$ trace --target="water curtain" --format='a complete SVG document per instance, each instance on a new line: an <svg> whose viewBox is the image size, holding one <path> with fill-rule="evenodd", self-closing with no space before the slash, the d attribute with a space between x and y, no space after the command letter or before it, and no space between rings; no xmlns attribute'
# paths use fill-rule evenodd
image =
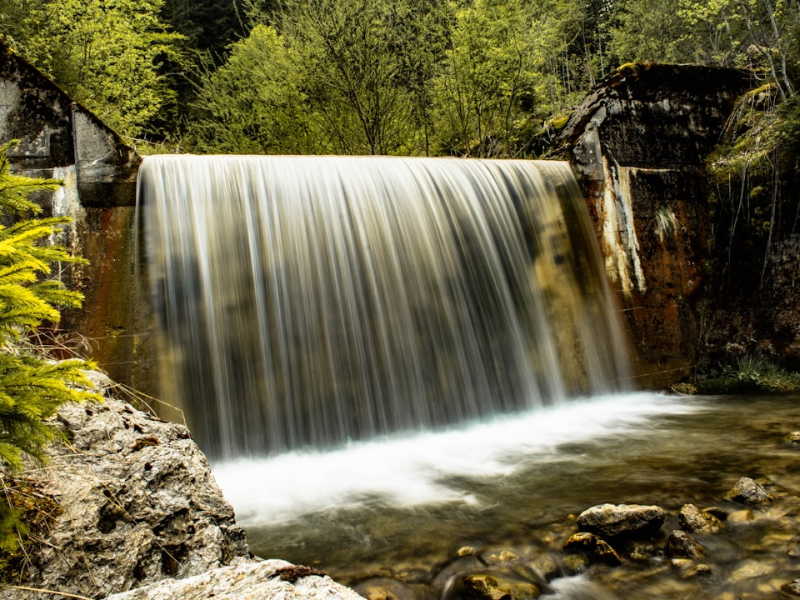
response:
<svg viewBox="0 0 800 600"><path fill-rule="evenodd" d="M399 431L426 429L539 406L574 395L613 391L627 375L625 354L591 225L570 166L558 162L368 157L285 157L155 156L146 158L139 175L150 285L161 348L162 395L185 410L191 431L207 453L220 459L307 447L328 447Z"/></svg>

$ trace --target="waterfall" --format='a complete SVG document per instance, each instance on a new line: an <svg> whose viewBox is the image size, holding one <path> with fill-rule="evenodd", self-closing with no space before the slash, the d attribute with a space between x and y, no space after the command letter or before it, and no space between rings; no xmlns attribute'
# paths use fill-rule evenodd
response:
<svg viewBox="0 0 800 600"><path fill-rule="evenodd" d="M627 376L627 360L588 215L570 166L558 162L370 157L287 157L153 156L145 159L139 174L139 200L146 242L145 249L161 355L162 395L181 408L198 443L214 458L265 454L309 446L326 447L394 432L431 428L539 406L574 395L614 391Z"/></svg>

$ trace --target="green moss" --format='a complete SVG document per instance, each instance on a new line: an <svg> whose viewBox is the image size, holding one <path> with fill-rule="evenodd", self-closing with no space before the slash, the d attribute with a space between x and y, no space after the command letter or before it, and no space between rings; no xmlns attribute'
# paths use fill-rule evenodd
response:
<svg viewBox="0 0 800 600"><path fill-rule="evenodd" d="M562 130L566 125L570 117L570 113L567 113L554 116L547 121L547 126L551 127L553 130L558 131Z"/></svg>

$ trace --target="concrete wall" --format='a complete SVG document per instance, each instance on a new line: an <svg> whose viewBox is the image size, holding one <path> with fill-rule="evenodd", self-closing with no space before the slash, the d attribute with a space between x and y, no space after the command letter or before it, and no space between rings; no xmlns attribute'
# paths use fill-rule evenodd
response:
<svg viewBox="0 0 800 600"><path fill-rule="evenodd" d="M66 311L59 329L86 335L85 353L97 360L113 379L149 391L153 389L150 373L152 357L146 349L149 325L144 302L139 302L134 251L136 180L140 158L120 138L89 111L74 102L60 89L37 70L6 47L0 45L0 143L19 138L20 144L11 155L13 171L24 175L62 179L65 185L53 194L41 194L37 199L47 214L72 216L75 221L60 241L92 262L90 266L73 268L62 273L72 287L85 295L84 308L79 311ZM65 334L64 339L74 339L74 334Z"/></svg>
<svg viewBox="0 0 800 600"><path fill-rule="evenodd" d="M573 164L581 182L600 238L608 275L615 284L636 353L636 366L642 384L651 387L665 386L690 375L697 360L704 323L700 304L710 291L710 258L711 216L706 191L705 160L720 140L721 133L738 97L753 85L748 72L693 66L651 65L630 65L603 81L577 108L557 140Z"/></svg>

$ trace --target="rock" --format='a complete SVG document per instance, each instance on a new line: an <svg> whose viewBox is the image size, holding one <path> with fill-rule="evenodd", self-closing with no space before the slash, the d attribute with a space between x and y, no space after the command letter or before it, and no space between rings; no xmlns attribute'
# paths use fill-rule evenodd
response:
<svg viewBox="0 0 800 600"><path fill-rule="evenodd" d="M580 532L575 534L574 534L565 542L564 547L565 551L572 552L579 552L587 554L593 550L598 540L597 536L591 533L585 532Z"/></svg>
<svg viewBox="0 0 800 600"><path fill-rule="evenodd" d="M450 596L455 599L464 600L525 600L537 598L541 595L541 591L535 583L526 581L508 579L498 575L486 573L473 573L456 578Z"/></svg>
<svg viewBox="0 0 800 600"><path fill-rule="evenodd" d="M555 143L565 146L587 200L615 288L622 291L618 296L637 355L648 365L660 366L644 379L644 387L666 387L691 373L697 352L701 350L696 333L704 327L697 310L698 291L708 291L710 274L703 267L711 257L707 232L712 219L703 191L706 182L696 166L705 163L707 155L715 149L726 121L740 95L752 87L746 75L727 70L651 64L624 66L604 80L576 107ZM677 226L664 228L648 227L644 223L653 223L661 216L667 216Z"/></svg>
<svg viewBox="0 0 800 600"><path fill-rule="evenodd" d="M548 554L544 554L536 557L529 565L536 575L542 579L549 582L561 575L561 571L557 559L552 555Z"/></svg>
<svg viewBox="0 0 800 600"><path fill-rule="evenodd" d="M268 598L286 600L298 599L363 600L357 593L336 583L327 576L309 575L295 577L297 568L286 561L278 560L250 561L234 566L213 569L202 574L181 580L170 579L131 591L110 596L107 600L207 600L212 597L216 600L262 600Z"/></svg>
<svg viewBox="0 0 800 600"><path fill-rule="evenodd" d="M670 386L669 389L674 394L682 396L687 396L696 395L698 392L697 388L693 384L687 383L677 383Z"/></svg>
<svg viewBox="0 0 800 600"><path fill-rule="evenodd" d="M781 587L781 591L786 594L800 597L800 579L797 579L789 583L786 584Z"/></svg>
<svg viewBox="0 0 800 600"><path fill-rule="evenodd" d="M657 506L621 505L604 504L590 508L582 513L578 518L578 525L582 530L595 533L602 537L648 537L656 533L664 523L666 516L664 510Z"/></svg>
<svg viewBox="0 0 800 600"><path fill-rule="evenodd" d="M235 523L233 510L224 498L211 473L208 462L184 426L165 422L109 397L103 404L63 406L56 417L71 440L70 446L54 445L48 451L51 459L46 468L28 474L38 487L56 500L63 514L56 517L45 542L33 557L26 586L58 590L82 596L99 597L166 579L190 577L250 556L244 530ZM0 591L0 599L39 598L22 592Z"/></svg>
<svg viewBox="0 0 800 600"><path fill-rule="evenodd" d="M498 553L492 553L487 556L483 556L483 561L490 565L499 565L511 563L519 561L519 556L511 551L504 550Z"/></svg>
<svg viewBox="0 0 800 600"><path fill-rule="evenodd" d="M667 540L665 548L666 554L673 558L696 558L702 556L705 552L702 546L684 531L676 530L670 534Z"/></svg>
<svg viewBox="0 0 800 600"><path fill-rule="evenodd" d="M455 560L444 566L435 576L431 581L431 585L440 592L446 590L452 582L453 578L464 573L473 572L478 572L486 567L485 563L475 555L466 555Z"/></svg>
<svg viewBox="0 0 800 600"><path fill-rule="evenodd" d="M622 565L624 562L615 550L609 544L592 533L580 532L570 537L565 543L564 549L569 552L579 552L587 556L592 563L600 562L614 566Z"/></svg>
<svg viewBox="0 0 800 600"><path fill-rule="evenodd" d="M746 580L761 578L774 573L776 569L776 566L755 560L751 560L741 565L731 572L728 578L728 583L735 583Z"/></svg>
<svg viewBox="0 0 800 600"><path fill-rule="evenodd" d="M800 537L795 537L790 540L790 548L786 551L786 555L790 557L795 559L800 558Z"/></svg>
<svg viewBox="0 0 800 600"><path fill-rule="evenodd" d="M598 541L593 554L590 558L594 559L597 562L601 562L613 566L621 566L624 562L617 552L608 543L603 540L598 540Z"/></svg>
<svg viewBox="0 0 800 600"><path fill-rule="evenodd" d="M682 507L679 514L679 523L682 530L692 533L716 533L721 529L722 523L714 516L704 511L700 511L694 504L687 504Z"/></svg>
<svg viewBox="0 0 800 600"><path fill-rule="evenodd" d="M656 549L654 545L640 541L630 541L625 544L624 551L632 560L643 561L650 560L656 553Z"/></svg>
<svg viewBox="0 0 800 600"><path fill-rule="evenodd" d="M698 564L692 568L688 575L690 577L708 577L713 575L713 571L709 565L703 564Z"/></svg>
<svg viewBox="0 0 800 600"><path fill-rule="evenodd" d="M727 499L738 502L754 505L768 504L773 500L772 496L767 493L765 489L751 478L743 477L736 484L726 496Z"/></svg>
<svg viewBox="0 0 800 600"><path fill-rule="evenodd" d="M413 586L391 578L373 578L359 583L353 587L354 591L367 600L419 600L429 596L419 593L423 586ZM430 595L436 596L432 589L428 588L430 591Z"/></svg>
<svg viewBox="0 0 800 600"><path fill-rule="evenodd" d="M573 576L585 572L590 563L588 557L583 554L570 554L565 556L563 562L563 567L567 574Z"/></svg>
<svg viewBox="0 0 800 600"><path fill-rule="evenodd" d="M670 558L669 561L670 566L681 571L687 572L694 563L692 559L684 558Z"/></svg>
<svg viewBox="0 0 800 600"><path fill-rule="evenodd" d="M784 438L787 443L794 445L800 445L800 431L796 431L790 433Z"/></svg>
<svg viewBox="0 0 800 600"><path fill-rule="evenodd" d="M755 515L752 510L748 509L744 509L731 513L728 517L727 522L735 525L751 523L755 520Z"/></svg>

